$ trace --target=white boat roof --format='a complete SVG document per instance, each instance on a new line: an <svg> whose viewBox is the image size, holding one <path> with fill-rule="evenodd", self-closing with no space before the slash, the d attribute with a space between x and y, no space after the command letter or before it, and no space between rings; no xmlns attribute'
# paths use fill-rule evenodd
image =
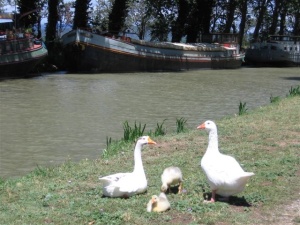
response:
<svg viewBox="0 0 300 225"><path fill-rule="evenodd" d="M194 46L192 45L191 45L183 43L171 43L171 44L179 46L188 47Z"/></svg>
<svg viewBox="0 0 300 225"><path fill-rule="evenodd" d="M13 22L13 20L11 19L0 19L0 23L6 23Z"/></svg>

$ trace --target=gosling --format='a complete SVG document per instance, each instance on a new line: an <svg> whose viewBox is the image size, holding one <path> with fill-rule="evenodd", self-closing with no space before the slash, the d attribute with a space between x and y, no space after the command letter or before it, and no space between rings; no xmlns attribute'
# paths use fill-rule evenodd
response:
<svg viewBox="0 0 300 225"><path fill-rule="evenodd" d="M165 194L165 193L161 192L159 196L155 195L154 194L149 202L148 201L147 208L147 212L164 212L170 209L170 204Z"/></svg>
<svg viewBox="0 0 300 225"><path fill-rule="evenodd" d="M180 169L180 168L172 166L167 168L166 168L161 176L162 185L161 187L161 191L165 193L169 191L172 184L173 185L179 185L178 188L178 192L179 194L182 193L183 187L183 182L182 173Z"/></svg>

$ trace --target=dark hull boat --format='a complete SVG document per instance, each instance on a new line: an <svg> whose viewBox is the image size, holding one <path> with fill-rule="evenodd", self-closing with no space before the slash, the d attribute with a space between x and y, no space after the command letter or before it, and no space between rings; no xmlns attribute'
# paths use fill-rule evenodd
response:
<svg viewBox="0 0 300 225"><path fill-rule="evenodd" d="M67 69L69 72L87 72L91 73L108 72L127 72L160 71L175 71L192 70L205 68L220 69L231 69L240 68L245 54L239 53L239 46L231 39L226 42L224 37L219 36L217 41L220 43L196 43L192 44L174 43L167 42L161 43L155 43L132 39L128 37L117 37L89 32L89 31L77 29L69 32L62 36L62 41ZM221 39L225 42L219 42Z"/></svg>
<svg viewBox="0 0 300 225"><path fill-rule="evenodd" d="M47 51L41 42L36 42L31 38L23 38L25 39L9 40L0 40L0 79L15 78L21 78L33 76L33 74L30 74L36 65L43 59L47 56Z"/></svg>
<svg viewBox="0 0 300 225"><path fill-rule="evenodd" d="M251 43L250 48L246 52L245 61L250 64L257 66L276 66L280 67L289 66L300 66L300 36L288 36L272 35L268 41L264 42L255 42Z"/></svg>
<svg viewBox="0 0 300 225"><path fill-rule="evenodd" d="M2 19L0 15L0 76L0 80L12 78L22 78L31 76L36 75L31 73L36 65L47 56L47 50L41 41L38 41L29 34L25 34L19 29L13 31L12 26L13 21L10 19Z"/></svg>

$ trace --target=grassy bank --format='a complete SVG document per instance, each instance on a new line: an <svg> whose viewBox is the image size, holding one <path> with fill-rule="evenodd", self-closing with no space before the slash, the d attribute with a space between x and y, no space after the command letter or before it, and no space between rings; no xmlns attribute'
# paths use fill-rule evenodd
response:
<svg viewBox="0 0 300 225"><path fill-rule="evenodd" d="M147 146L143 151L143 161L148 181L148 192L128 199L111 199L102 197L102 189L98 181L98 177L118 172L124 172L133 170L133 143L118 154L104 159L100 157L96 160L84 160L79 163L66 162L59 167L51 168L39 168L26 176L16 179L9 179L0 183L0 224L275 224L279 221L278 217L283 212L285 207L295 200L300 198L300 97L296 96L281 100L243 115L216 121L218 126L220 147L223 153L233 155L241 164L246 171L255 172L244 192L230 199L229 203L219 202L212 204L204 204L203 199L210 193L204 174L199 166L199 162L207 147L207 133L196 129L183 133L153 138L158 144L154 146ZM180 195L174 194L168 195L172 210L159 214L146 212L146 205L153 194L158 194L161 185L160 176L164 168L172 165L179 166L183 171L185 193ZM300 223L300 215L296 211L288 217L296 223Z"/></svg>

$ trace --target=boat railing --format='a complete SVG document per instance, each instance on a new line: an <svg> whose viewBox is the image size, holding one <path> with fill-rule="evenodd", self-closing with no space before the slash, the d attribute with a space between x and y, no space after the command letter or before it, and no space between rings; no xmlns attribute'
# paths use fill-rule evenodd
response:
<svg viewBox="0 0 300 225"><path fill-rule="evenodd" d="M23 37L10 39L8 38L0 38L0 55L16 53L24 51L28 51L37 47L40 47L42 44L43 43L32 36L30 37Z"/></svg>

